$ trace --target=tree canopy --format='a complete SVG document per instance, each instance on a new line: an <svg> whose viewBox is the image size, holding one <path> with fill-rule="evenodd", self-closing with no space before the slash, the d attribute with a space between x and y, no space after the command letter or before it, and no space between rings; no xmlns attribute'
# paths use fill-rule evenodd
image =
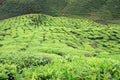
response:
<svg viewBox="0 0 120 80"><path fill-rule="evenodd" d="M42 13L52 15L60 15L62 13L63 15L63 13L67 15L67 14L74 15L81 15L96 14L98 16L109 18L111 17L112 18L120 18L120 0L113 0L115 1L111 0L1 0L0 3L0 19L14 16L19 15L33 13Z"/></svg>

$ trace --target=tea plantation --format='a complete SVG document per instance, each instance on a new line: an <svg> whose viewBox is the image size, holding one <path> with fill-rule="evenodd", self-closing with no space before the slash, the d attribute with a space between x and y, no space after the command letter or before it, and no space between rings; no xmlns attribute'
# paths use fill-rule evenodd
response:
<svg viewBox="0 0 120 80"><path fill-rule="evenodd" d="M99 24L91 20L89 20L85 18L80 18L58 17L54 17L46 15L40 14L28 14L30 15L25 15L11 18L2 20L0 20L0 80L120 80L120 25L114 24L110 24L106 25L102 24Z"/></svg>

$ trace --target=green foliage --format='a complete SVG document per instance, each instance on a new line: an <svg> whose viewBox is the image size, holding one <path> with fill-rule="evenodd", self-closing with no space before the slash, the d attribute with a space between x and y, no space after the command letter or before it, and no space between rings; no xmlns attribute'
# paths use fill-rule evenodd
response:
<svg viewBox="0 0 120 80"><path fill-rule="evenodd" d="M65 62L57 61L56 63L47 65L46 66L36 67L32 67L28 69L24 69L23 71L23 75L29 79L30 79L33 74L35 76L33 77L37 80L42 79L42 80L44 79L57 80L55 79L62 80L60 79L64 80L62 79L71 80L78 80L82 79L89 80L87 79L91 80L102 79L102 80L107 79L119 79L119 73L120 75L119 68L120 70L119 63L118 64L115 62L111 60L100 59L92 58L88 58L84 59L74 58L72 62L70 63L66 61ZM30 74L31 72L32 74ZM104 64L105 63L107 64ZM117 64L114 64L115 63Z"/></svg>
<svg viewBox="0 0 120 80"><path fill-rule="evenodd" d="M120 1L118 0L113 0L115 1L111 0L58 0L60 1L52 0L19 0L21 1L17 0L4 0L4 1L2 0L0 5L0 19L2 19L11 17L24 14L37 13L42 13L52 15L79 15L86 16L92 18L100 17L98 18L103 19L119 19L120 17Z"/></svg>
<svg viewBox="0 0 120 80"><path fill-rule="evenodd" d="M46 15L40 14L31 14L29 15L25 15L12 18L3 20L0 21L0 80L119 80L120 78L120 63L119 59L120 55L120 40L119 42L120 36L120 26L118 25L104 25L96 23L93 21L83 18L78 18L58 17L54 17Z"/></svg>
<svg viewBox="0 0 120 80"><path fill-rule="evenodd" d="M16 76L17 72L17 70L16 65L12 65L4 64L0 64L0 80L14 80Z"/></svg>

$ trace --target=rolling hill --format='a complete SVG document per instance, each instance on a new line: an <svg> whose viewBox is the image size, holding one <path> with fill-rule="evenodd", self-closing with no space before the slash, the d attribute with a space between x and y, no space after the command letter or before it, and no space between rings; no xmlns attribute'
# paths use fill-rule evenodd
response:
<svg viewBox="0 0 120 80"><path fill-rule="evenodd" d="M0 80L97 80L109 80L107 79L114 80L119 80L120 78L120 64L119 66L120 60L119 62L120 54L120 25L109 25L99 24L91 20L84 18L80 18L58 17L54 17L42 14L30 14L28 15L24 15L11 18L2 20L0 20L0 63Z"/></svg>

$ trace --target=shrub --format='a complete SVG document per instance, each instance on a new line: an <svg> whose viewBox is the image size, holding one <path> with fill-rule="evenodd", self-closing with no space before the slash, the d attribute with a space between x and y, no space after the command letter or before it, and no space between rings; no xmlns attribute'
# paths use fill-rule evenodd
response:
<svg viewBox="0 0 120 80"><path fill-rule="evenodd" d="M4 64L0 64L0 80L15 80L17 72L17 70L16 65L12 65Z"/></svg>

